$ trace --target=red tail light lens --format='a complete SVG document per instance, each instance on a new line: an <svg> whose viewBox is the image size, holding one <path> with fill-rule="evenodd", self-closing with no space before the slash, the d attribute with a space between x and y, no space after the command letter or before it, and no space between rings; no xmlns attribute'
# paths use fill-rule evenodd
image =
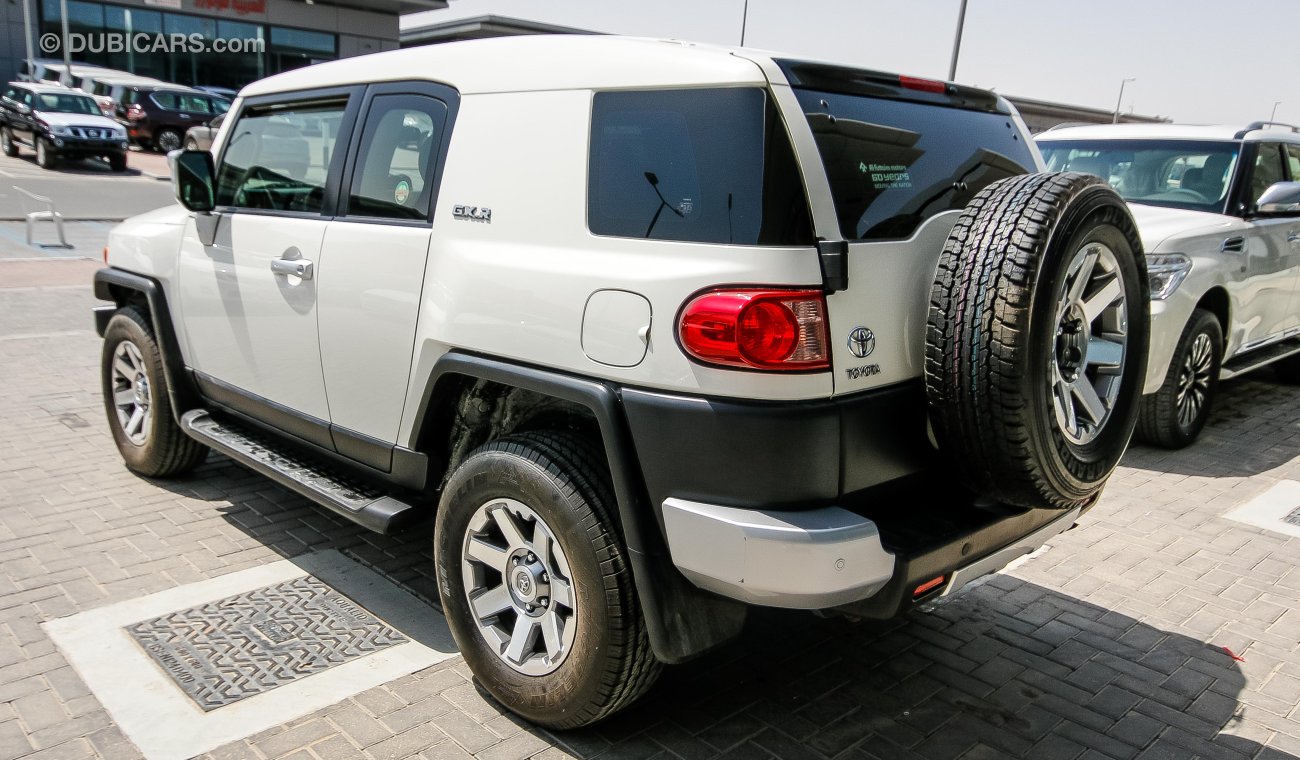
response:
<svg viewBox="0 0 1300 760"><path fill-rule="evenodd" d="M906 76L899 76L900 86L906 89L942 94L946 93L946 85L943 81L930 80L921 78Z"/></svg>
<svg viewBox="0 0 1300 760"><path fill-rule="evenodd" d="M126 111L126 116L128 120L135 121L141 120L145 118L145 114L143 108L137 104L131 104Z"/></svg>
<svg viewBox="0 0 1300 760"><path fill-rule="evenodd" d="M808 371L829 369L829 359L825 301L822 292L813 290L744 290L710 291L691 300L682 311L678 331L682 346L690 356L704 363L735 367L789 371Z"/></svg>

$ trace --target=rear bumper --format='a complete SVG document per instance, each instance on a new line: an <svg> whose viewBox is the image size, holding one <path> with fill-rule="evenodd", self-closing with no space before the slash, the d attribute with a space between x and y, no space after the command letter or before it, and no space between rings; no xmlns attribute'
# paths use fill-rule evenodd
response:
<svg viewBox="0 0 1300 760"><path fill-rule="evenodd" d="M750 510L671 499L663 503L667 542L674 565L696 586L743 602L767 606L809 609L841 608L863 616L890 618L918 602L947 594L1038 549L1050 539L1073 526L1081 511L1030 510L994 516L982 525L942 537L937 543L919 548L886 548L876 522L837 506L798 512Z"/></svg>

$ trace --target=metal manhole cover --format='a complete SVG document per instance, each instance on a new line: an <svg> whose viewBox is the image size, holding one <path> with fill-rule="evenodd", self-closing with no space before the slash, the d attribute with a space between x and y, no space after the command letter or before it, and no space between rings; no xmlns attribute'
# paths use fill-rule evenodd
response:
<svg viewBox="0 0 1300 760"><path fill-rule="evenodd" d="M408 641L406 637L319 580L311 576L288 581L128 626L126 630L187 695L207 712L348 661Z"/></svg>
<svg viewBox="0 0 1300 760"><path fill-rule="evenodd" d="M1298 507L1282 518L1284 522L1295 526L1300 527L1300 507Z"/></svg>

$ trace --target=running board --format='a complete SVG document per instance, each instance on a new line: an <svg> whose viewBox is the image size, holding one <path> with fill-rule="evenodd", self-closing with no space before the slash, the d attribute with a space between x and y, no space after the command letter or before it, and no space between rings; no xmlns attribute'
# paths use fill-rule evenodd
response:
<svg viewBox="0 0 1300 760"><path fill-rule="evenodd" d="M1263 367L1276 361L1293 355L1300 354L1300 340L1294 339L1289 339L1243 354L1224 364L1220 373L1220 379L1231 379Z"/></svg>
<svg viewBox="0 0 1300 760"><path fill-rule="evenodd" d="M308 460L286 451L275 450L266 438L240 426L216 421L207 411L198 409L182 415L181 426L188 435L239 463L318 504L369 529L382 533L388 533L417 516L417 508L373 488L350 481L319 469Z"/></svg>

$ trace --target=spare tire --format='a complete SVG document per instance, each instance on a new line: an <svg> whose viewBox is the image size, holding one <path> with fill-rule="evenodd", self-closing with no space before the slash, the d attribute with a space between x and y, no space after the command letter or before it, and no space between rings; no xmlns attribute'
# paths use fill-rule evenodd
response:
<svg viewBox="0 0 1300 760"><path fill-rule="evenodd" d="M940 451L969 488L1004 503L1035 508L1068 509L1090 503L1099 493L1129 443L1135 427L1145 372L1149 326L1147 272L1136 226L1123 200L1099 177L1079 173L1027 174L993 183L977 195L959 217L943 249L932 287L927 329L925 373L930 419Z"/></svg>

